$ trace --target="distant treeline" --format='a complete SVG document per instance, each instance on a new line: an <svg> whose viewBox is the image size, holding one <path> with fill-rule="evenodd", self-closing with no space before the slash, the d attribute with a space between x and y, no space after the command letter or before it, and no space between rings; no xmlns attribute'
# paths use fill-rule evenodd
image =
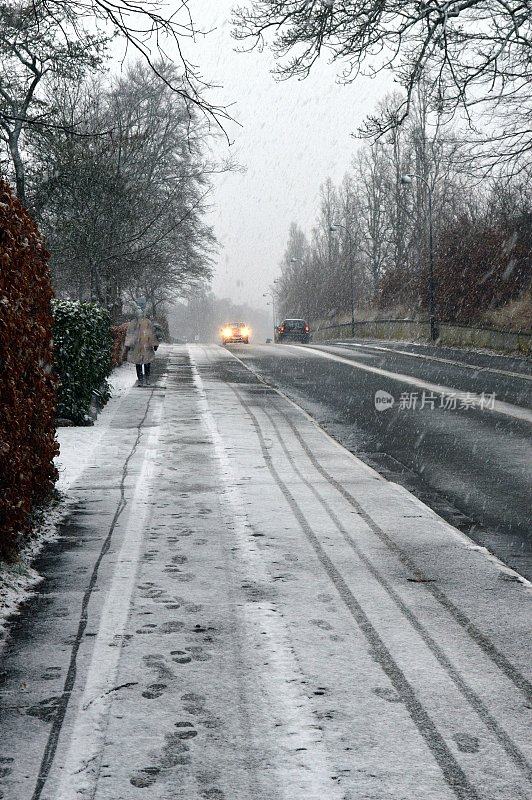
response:
<svg viewBox="0 0 532 800"><path fill-rule="evenodd" d="M426 317L428 298L427 283L429 259L429 206L432 199L433 243L437 314L442 319L467 323L496 319L501 308L520 301L526 308L515 324L526 327L527 297L532 277L532 188L524 173L483 175L471 171L468 145L448 126L441 126L421 88L407 122L371 145L362 146L353 159L352 166L339 187L327 180L322 187L316 225L308 235L293 223L281 267L280 297L282 314L307 316L313 320L350 315L352 293L358 316L372 316L386 311ZM384 102L393 105L398 99L392 96Z"/></svg>

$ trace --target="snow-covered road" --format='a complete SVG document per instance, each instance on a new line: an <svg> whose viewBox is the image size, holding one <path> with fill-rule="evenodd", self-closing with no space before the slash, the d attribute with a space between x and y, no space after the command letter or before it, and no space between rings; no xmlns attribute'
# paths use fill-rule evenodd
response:
<svg viewBox="0 0 532 800"><path fill-rule="evenodd" d="M72 513L39 566L46 578L40 593L16 622L2 664L0 795L5 800L177 800L413 800L527 800L532 794L530 718L530 586L446 523L404 489L386 481L336 443L302 411L257 378L227 351L216 346L161 347L159 383L151 390L130 388L109 413L109 425L68 487Z"/></svg>

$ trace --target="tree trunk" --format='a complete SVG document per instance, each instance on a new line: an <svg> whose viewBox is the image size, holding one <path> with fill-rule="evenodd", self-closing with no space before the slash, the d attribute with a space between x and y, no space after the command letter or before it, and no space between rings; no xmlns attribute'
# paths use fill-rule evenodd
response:
<svg viewBox="0 0 532 800"><path fill-rule="evenodd" d="M10 132L8 139L9 148L15 172L15 177L16 193L18 198L24 206L26 205L25 186L25 169L19 148L19 135L15 132Z"/></svg>

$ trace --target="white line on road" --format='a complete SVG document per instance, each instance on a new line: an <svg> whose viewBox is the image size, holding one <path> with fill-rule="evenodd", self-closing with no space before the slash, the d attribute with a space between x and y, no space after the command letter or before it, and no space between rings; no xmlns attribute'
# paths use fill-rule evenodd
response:
<svg viewBox="0 0 532 800"><path fill-rule="evenodd" d="M246 604L244 614L249 653L258 658L256 683L261 685L262 690L252 702L262 704L263 717L269 718L271 728L267 733L267 740L276 743L276 769L282 796L294 800L340 800L344 795L338 787L331 784L332 765L328 763L328 758L307 697L302 688L303 676L293 654L288 634L278 615L271 610L271 601L264 603L253 601ZM237 485L238 481L224 441L208 402L204 385L193 355L193 349L189 344L188 349L194 382L198 395L201 416L211 439L219 464L225 504L233 526L233 535L238 543L246 571L246 578L265 584L272 582L263 558L250 542L249 522L245 504ZM265 647L268 654L268 668L264 670L264 663L259 656Z"/></svg>
<svg viewBox="0 0 532 800"><path fill-rule="evenodd" d="M476 403L480 403L481 397L475 393L459 391L453 388L428 382L413 376L394 372L360 362L322 350L306 346L302 348L295 345L287 345L305 353L309 353L371 373L402 383L406 383L437 394L454 395L460 400L468 400ZM506 402L495 400L493 407L488 409L501 414L532 423L532 411Z"/></svg>
<svg viewBox="0 0 532 800"><path fill-rule="evenodd" d="M370 349L387 352L391 352L417 358L470 369L479 372L489 372L512 377L520 378L528 381L532 381L532 375L500 369L499 368L476 365L445 358L429 354L401 350L401 349L365 343L351 342L336 342L337 345L345 347L354 347Z"/></svg>
<svg viewBox="0 0 532 800"><path fill-rule="evenodd" d="M386 478L368 465L333 437L303 408L294 401L280 389L269 384L266 379L254 371L253 373L259 382L272 389L300 414L326 438L336 448L342 451L344 456L354 461L359 469L362 469L376 479L385 483L395 491L407 497L425 513L429 511L432 515L436 513L425 503L413 494L405 487ZM450 534L466 546L469 550L473 550L481 554L495 565L498 570L518 581L528 589L532 591L532 583L515 570L508 566L484 546L479 545L465 533L460 530L437 515L440 524L446 525ZM231 351L224 348L224 352L242 365L247 371L252 371L248 365Z"/></svg>

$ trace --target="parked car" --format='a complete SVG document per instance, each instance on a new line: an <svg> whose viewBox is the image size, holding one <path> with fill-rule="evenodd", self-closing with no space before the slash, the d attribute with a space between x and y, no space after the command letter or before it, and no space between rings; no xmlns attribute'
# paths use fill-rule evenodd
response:
<svg viewBox="0 0 532 800"><path fill-rule="evenodd" d="M238 322L234 323L229 323L221 328L221 339L223 345L230 343L243 343L248 344L251 333L251 330L245 323Z"/></svg>
<svg viewBox="0 0 532 800"><path fill-rule="evenodd" d="M310 326L304 319L284 319L276 329L276 342L291 341L298 341L304 343L309 343L311 339Z"/></svg>

